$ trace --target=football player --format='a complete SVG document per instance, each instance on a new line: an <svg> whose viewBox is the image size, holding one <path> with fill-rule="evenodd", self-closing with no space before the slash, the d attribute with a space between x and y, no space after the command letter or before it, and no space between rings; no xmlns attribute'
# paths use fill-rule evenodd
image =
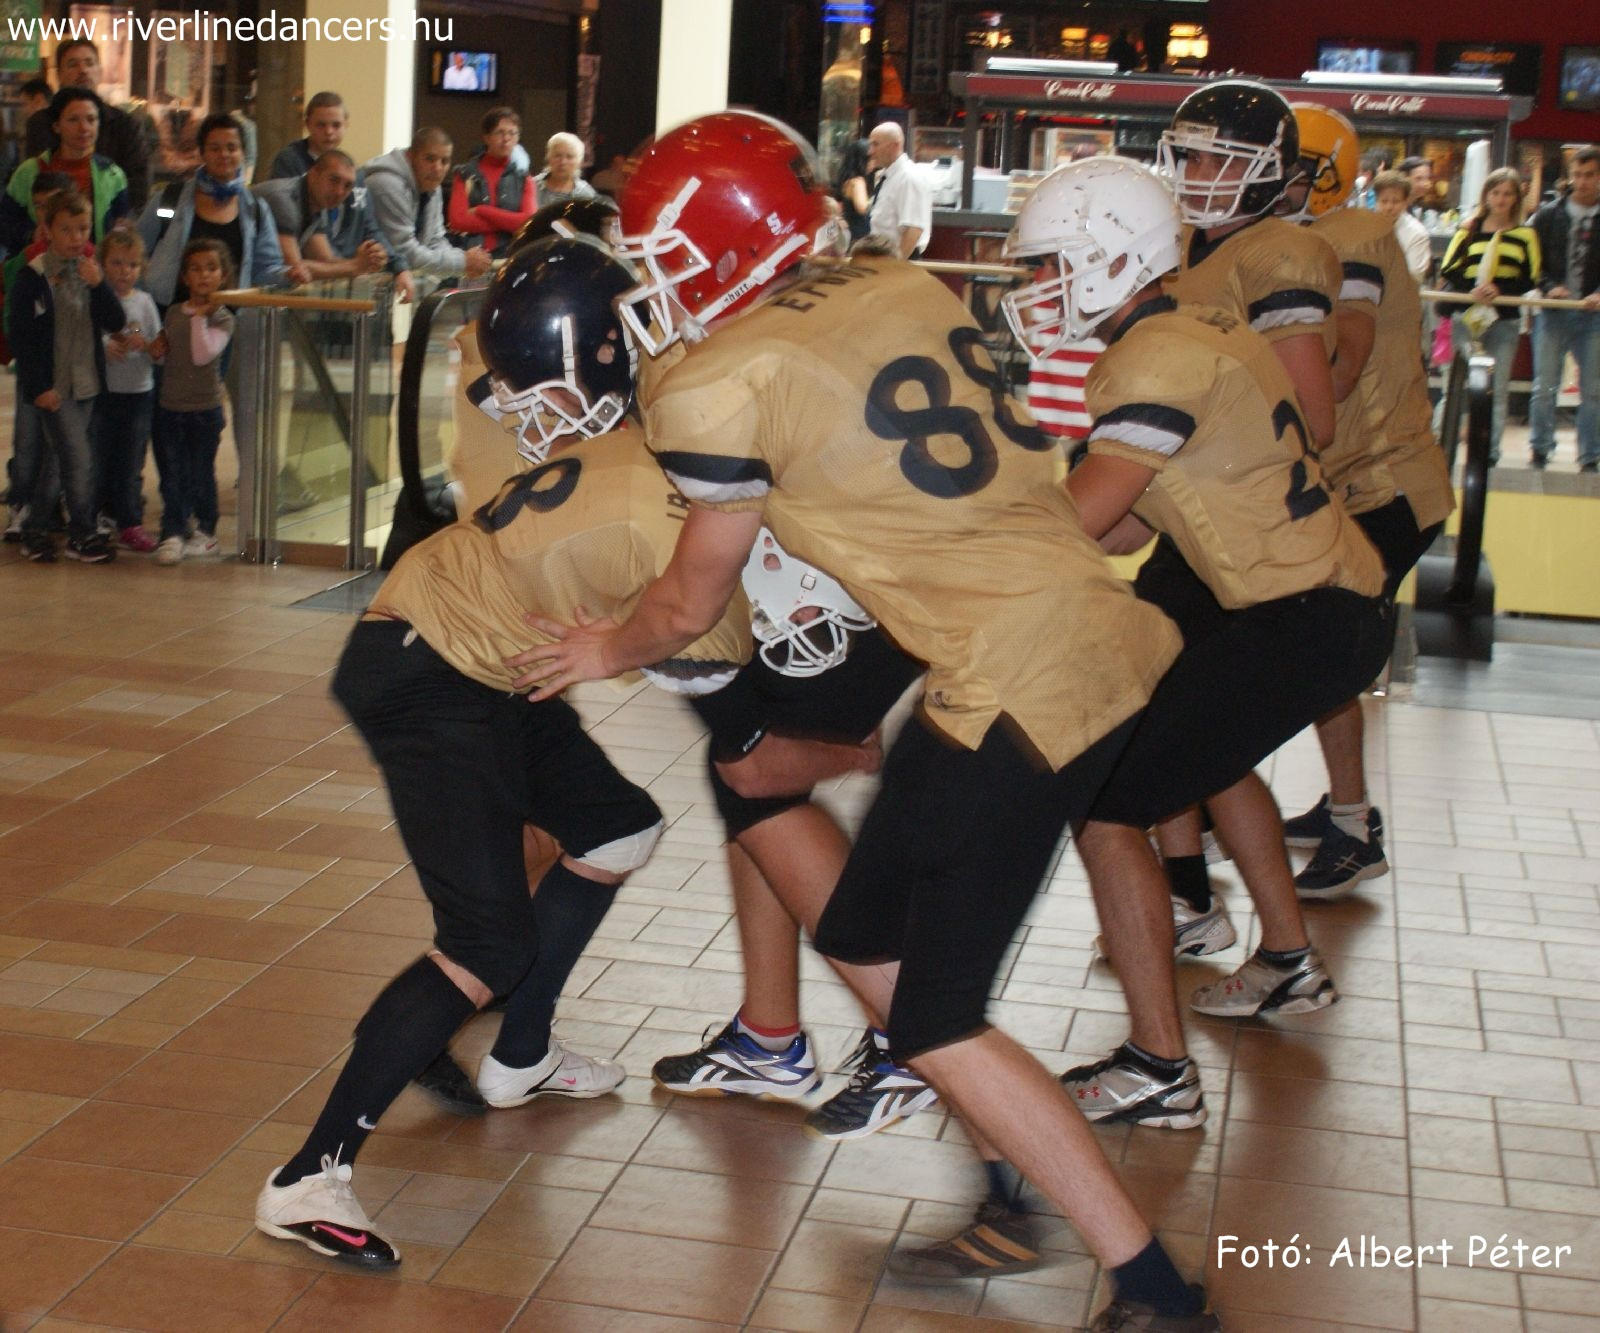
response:
<svg viewBox="0 0 1600 1333"><path fill-rule="evenodd" d="M303 1147L262 1186L256 1205L256 1227L329 1256L368 1266L393 1266L399 1250L376 1231L350 1186L353 1161L387 1107L471 1015L499 994L509 998L500 1036L478 1072L478 1089L491 1105L515 1106L543 1093L596 1097L622 1081L621 1067L564 1050L548 1030L559 989L629 871L645 863L664 825L652 799L618 773L563 700L529 707L516 694L502 659L526 642L525 607L627 611L648 576L666 565L688 508L632 430L618 430L631 394L631 347L609 301L633 285L630 270L588 241L550 240L531 248L496 278L483 318L537 318L556 336L556 357L534 392L501 393L501 407L533 428L535 452L548 448L559 424L589 438L510 480L466 523L454 524L405 552L356 627L336 670L333 687L384 772L399 829L435 915L435 947L392 981L361 1019L352 1051ZM652 677L687 689L729 680L749 653L749 616L741 602L679 650L647 664ZM530 895L523 859L523 828L529 822L549 831L565 850Z"/></svg>
<svg viewBox="0 0 1600 1333"><path fill-rule="evenodd" d="M889 1050L949 1097L976 1132L1062 1208L1110 1272L1116 1299L1094 1327L1123 1327L1136 1317L1174 1333L1215 1329L1201 1289L1184 1284L1057 1081L985 1017L990 986L1068 822L1084 817L1179 643L1169 620L1131 597L1081 528L1060 483L1065 466L1057 446L1009 401L966 308L935 279L892 257L856 257L846 264L803 266L827 217L813 152L795 132L757 115L732 112L703 117L662 136L642 160L623 200L624 225L650 275L628 301L647 301L662 336L694 343L657 388L645 418L652 449L693 505L672 563L622 622L540 626L561 641L517 656L537 700L676 651L718 620L764 524L795 557L831 572L902 648L928 665L920 708L887 755L880 788L813 938L825 957L864 965L850 979L869 1006L888 1013Z"/></svg>
<svg viewBox="0 0 1600 1333"><path fill-rule="evenodd" d="M1344 271L1335 313L1337 352L1333 367L1337 420L1334 442L1319 453L1325 480L1377 549L1385 564L1385 594L1392 600L1405 577L1438 535L1455 502L1446 462L1432 431L1425 373L1416 352L1421 333L1422 303L1389 219L1365 209L1345 208L1358 168L1355 130L1340 113L1314 104L1294 103L1303 176L1286 191L1285 207L1333 247ZM1387 872L1380 812L1368 802L1363 757L1364 723L1359 698L1352 698L1318 721L1317 732L1329 773L1329 790L1311 810L1284 821L1287 845L1315 851L1294 882L1302 899L1331 899Z"/></svg>
<svg viewBox="0 0 1600 1333"><path fill-rule="evenodd" d="M1270 342L1293 386L1293 397L1315 450L1332 442L1336 410L1329 362L1334 349L1333 305L1341 285L1338 258L1322 239L1273 215L1284 190L1298 173L1298 136L1295 118L1285 99L1264 84L1225 79L1202 87L1183 101L1158 146L1157 166L1174 190L1184 227L1179 266L1167 280L1168 292L1180 302L1226 308ZM1199 810L1163 822L1157 833L1173 891L1177 921L1203 951L1234 934L1206 877Z"/></svg>
<svg viewBox="0 0 1600 1333"><path fill-rule="evenodd" d="M1008 317L1019 330L1041 307L1075 333L1097 333L1109 344L1088 377L1089 454L1066 483L1086 532L1122 549L1139 549L1154 530L1161 536L1134 589L1179 624L1185 647L1157 689L1077 839L1102 924L1104 946L1127 993L1133 1035L1107 1059L1063 1074L1061 1080L1090 1118L1181 1129L1202 1123L1206 1115L1197 1067L1188 1057L1173 990L1172 922L1165 883L1144 831L1168 814L1204 799L1256 903L1261 946L1231 977L1195 992L1191 1007L1214 1017L1309 1011L1336 1001L1336 988L1306 936L1272 798L1253 767L1298 731L1373 678L1387 651L1387 610L1378 555L1326 488L1290 383L1270 344L1230 311L1181 305L1162 292L1161 277L1179 258L1179 222L1158 176L1134 162L1108 157L1065 166L1043 180L1019 213L1006 252L1041 265L1035 281L1004 298Z"/></svg>

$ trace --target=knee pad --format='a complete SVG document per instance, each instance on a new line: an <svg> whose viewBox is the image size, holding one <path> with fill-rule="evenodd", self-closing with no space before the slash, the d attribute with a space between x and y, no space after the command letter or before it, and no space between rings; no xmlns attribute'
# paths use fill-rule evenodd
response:
<svg viewBox="0 0 1600 1333"><path fill-rule="evenodd" d="M626 874L644 865L648 860L664 829L664 821L658 819L655 823L640 831L601 845L572 860L579 864L613 874Z"/></svg>

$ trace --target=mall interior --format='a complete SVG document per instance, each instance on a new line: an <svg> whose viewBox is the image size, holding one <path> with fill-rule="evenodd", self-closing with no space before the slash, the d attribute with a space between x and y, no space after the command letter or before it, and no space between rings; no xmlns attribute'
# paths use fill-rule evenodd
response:
<svg viewBox="0 0 1600 1333"><path fill-rule="evenodd" d="M856 1139L821 1138L806 1117L847 1083L862 1013L823 960L801 949L801 1012L823 1080L805 1100L678 1095L652 1080L656 1061L696 1049L740 1010L743 966L725 840L696 713L648 684L586 683L567 693L591 738L662 810L665 834L622 888L564 987L554 1021L565 1047L620 1064L627 1077L609 1094L458 1115L411 1085L365 1144L353 1181L373 1226L404 1252L398 1267L363 1271L257 1229L257 1192L317 1121L373 997L430 946L435 928L375 761L328 688L346 639L403 549L455 518L451 468L464 356L490 278L420 274L409 302L383 273L229 296L238 317L218 475L217 549L170 566L131 548L105 564L31 561L9 535L0 553L0 1330L446 1330L638 1333L717 1329L980 1333L1086 1327L1114 1296L1107 1270L1053 1204L1032 1200L1033 1263L933 1284L895 1272L892 1256L965 1233L986 1183L970 1134L944 1101ZM1520 311L1504 433L1491 466L1487 377L1434 348L1440 261L1494 168L1516 168L1527 212L1560 197L1577 152L1600 141L1600 5L1351 0L1335 7L1264 0L422 0L226 0L205 18L321 22L321 38L241 40L228 26L110 36L113 17L160 18L159 0L120 6L17 0L0 54L0 125L12 168L27 156L29 80L58 85L57 37L18 19L96 21L99 96L142 129L147 177L129 187L151 209L201 162L194 131L219 110L249 123L253 180L305 130L312 95L335 91L345 113L342 148L359 167L439 126L466 162L492 109L510 108L536 172L552 134L579 136L583 178L618 194L659 132L729 106L777 117L816 145L823 178L840 185L857 140L894 121L935 205L922 258L967 306L1015 397L1029 399L1027 365L997 312L1011 220L1039 180L1061 164L1110 152L1149 162L1180 101L1224 73L1341 111L1356 126L1362 169L1350 207L1371 207L1375 172L1419 158L1430 170L1406 203L1429 239L1420 337L1458 508L1404 590L1390 663L1362 699L1368 800L1380 812L1387 871L1304 913L1342 999L1314 1012L1235 1019L1184 1014L1210 1116L1190 1129L1099 1122L1092 1133L1154 1233L1227 1330L1577 1333L1600 1328L1600 479L1583 451L1580 366L1561 365L1553 448L1540 459L1528 424L1538 311ZM1102 1058L1129 1029L1078 850L1065 838L990 991L989 1018L1055 1073ZM1260 940L1260 924L1234 862L1207 867L1239 942L1177 968L1180 996L1232 973ZM1285 816L1317 803L1328 775L1309 727L1259 766ZM877 794L878 778L853 772L823 780L814 798L852 832ZM503 1017L486 1011L463 1026L451 1048L470 1073L491 1048ZM138 479L151 529L163 505L153 457ZM18 375L0 374L0 419L18 421ZM890 741L914 710L914 690L884 725Z"/></svg>

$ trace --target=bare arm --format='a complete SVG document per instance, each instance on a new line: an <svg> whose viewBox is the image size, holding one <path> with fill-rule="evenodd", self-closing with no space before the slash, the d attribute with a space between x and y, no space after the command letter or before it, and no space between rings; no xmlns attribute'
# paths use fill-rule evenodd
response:
<svg viewBox="0 0 1600 1333"><path fill-rule="evenodd" d="M1340 308L1336 314L1337 350L1331 369L1333 395L1336 403L1343 403L1352 391L1364 370L1374 345L1376 321L1373 315L1363 310Z"/></svg>
<svg viewBox="0 0 1600 1333"><path fill-rule="evenodd" d="M743 566L761 525L761 511L725 512L696 507L691 508L666 571L647 587L626 624L580 618L580 625L571 628L540 618L531 618L536 628L557 640L505 659L509 668L528 668L512 682L517 690L539 687L529 698L535 703L553 697L572 684L609 677L670 658L715 627L738 584Z"/></svg>
<svg viewBox="0 0 1600 1333"><path fill-rule="evenodd" d="M923 229L915 226L904 226L900 228L899 247L901 259L910 259L913 253L920 242L923 234Z"/></svg>
<svg viewBox="0 0 1600 1333"><path fill-rule="evenodd" d="M1097 541L1111 533L1130 511L1156 474L1155 470L1127 459L1110 455L1092 454L1071 472L1066 484L1068 493L1075 503L1085 532Z"/></svg>
<svg viewBox="0 0 1600 1333"><path fill-rule="evenodd" d="M854 175L841 186L841 193L861 216L870 212L870 196L864 177Z"/></svg>
<svg viewBox="0 0 1600 1333"><path fill-rule="evenodd" d="M1335 429L1335 398L1332 374L1321 333L1305 333L1279 339L1272 343L1273 349L1292 382L1303 418L1311 432L1313 446L1320 451L1332 443Z"/></svg>

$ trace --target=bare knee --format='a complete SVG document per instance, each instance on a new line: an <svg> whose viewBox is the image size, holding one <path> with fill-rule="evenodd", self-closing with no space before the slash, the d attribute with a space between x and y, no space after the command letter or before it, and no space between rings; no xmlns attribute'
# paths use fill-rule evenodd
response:
<svg viewBox="0 0 1600 1333"><path fill-rule="evenodd" d="M493 991L475 975L437 950L431 950L428 955L445 974L479 1010L485 1007L493 998Z"/></svg>

